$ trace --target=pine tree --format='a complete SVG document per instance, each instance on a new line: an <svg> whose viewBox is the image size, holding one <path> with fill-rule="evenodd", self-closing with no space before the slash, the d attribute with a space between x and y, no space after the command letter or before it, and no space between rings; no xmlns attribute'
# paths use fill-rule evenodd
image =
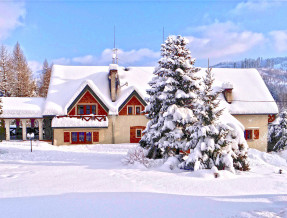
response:
<svg viewBox="0 0 287 218"><path fill-rule="evenodd" d="M287 111L285 110L280 113L279 125L277 129L275 129L276 131L274 135L275 135L273 139L275 142L276 143L273 150L275 151L279 151L284 149L287 148Z"/></svg>
<svg viewBox="0 0 287 218"><path fill-rule="evenodd" d="M25 57L19 43L17 42L15 46L13 51L12 64L13 70L15 74L16 78L16 82L15 86L16 96L19 97L29 97L34 96L36 91L35 88L37 88L33 85L32 72L30 68L29 68Z"/></svg>
<svg viewBox="0 0 287 218"><path fill-rule="evenodd" d="M203 81L204 83L202 92L199 94L202 102L198 107L199 111L198 116L198 122L194 125L189 127L190 136L188 146L185 150L190 149L190 153L188 157L184 157L185 161L181 164L181 167L197 170L200 169L209 169L216 167L219 169L228 169L232 171L235 169L248 169L246 142L243 147L239 142L241 140L236 140L238 137L236 130L225 124L220 119L224 109L220 108L219 105L220 101L218 99L221 91L214 92L212 87L214 80L214 78L209 67L206 71L206 75Z"/></svg>
<svg viewBox="0 0 287 218"><path fill-rule="evenodd" d="M52 64L50 67L47 60L45 58L44 64L43 62L42 75L42 79L39 90L39 94L41 97L45 97L47 96L50 80L52 68Z"/></svg>
<svg viewBox="0 0 287 218"><path fill-rule="evenodd" d="M1 45L0 50L0 92L1 92L3 96L12 96L14 95L13 84L15 84L15 78L13 73L12 66L11 56L8 52L7 48L3 45Z"/></svg>
<svg viewBox="0 0 287 218"><path fill-rule="evenodd" d="M193 108L197 108L198 99L197 95L200 85L199 77L196 76L196 72L200 69L193 67L195 60L191 56L189 51L186 47L188 41L184 38L180 36L175 37L170 36L161 47L161 55L162 57L159 61L159 65L154 73L156 77L150 82L151 89L147 91L150 96L147 100L148 104L145 111L150 120L145 131L145 135L140 142L141 146L151 149L150 152L156 151L157 154L160 149L164 155L168 156L175 151L184 148L188 137L186 129L191 125L193 125L196 121ZM153 154L149 157L157 157L161 155Z"/></svg>

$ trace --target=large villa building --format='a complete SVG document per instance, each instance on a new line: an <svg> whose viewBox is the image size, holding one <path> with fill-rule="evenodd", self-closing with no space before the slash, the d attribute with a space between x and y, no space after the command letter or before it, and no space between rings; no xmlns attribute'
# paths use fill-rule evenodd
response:
<svg viewBox="0 0 287 218"><path fill-rule="evenodd" d="M147 96L146 91L149 87L148 83L153 76L154 67L121 67L115 64L109 66L69 66L53 65L52 73L47 98L29 98L3 97L3 113L0 117L5 120L6 140L12 140L15 133L11 129L21 129L21 140L27 140L27 131L37 129L39 140L51 140L54 145L87 144L138 143L148 121L142 111L146 105L145 98ZM226 108L236 119L242 123L245 129L245 137L249 146L263 151L267 150L268 123L273 121L278 111L277 106L267 87L256 69L233 69L215 68L211 70L215 77L214 88L223 90L219 100L226 102ZM205 69L200 70L199 75L204 75Z"/></svg>

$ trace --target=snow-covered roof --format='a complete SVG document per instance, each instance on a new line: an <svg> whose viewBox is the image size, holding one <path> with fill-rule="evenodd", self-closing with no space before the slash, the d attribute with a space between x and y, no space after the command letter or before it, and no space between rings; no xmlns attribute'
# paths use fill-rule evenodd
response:
<svg viewBox="0 0 287 218"><path fill-rule="evenodd" d="M232 104L226 104L227 108L231 114L278 114L278 107L259 73L256 69L241 69L219 68L213 68L212 71L215 77L214 88L217 89L222 89L222 84L228 82L233 85L232 96ZM206 69L202 68L200 72L203 76ZM223 100L223 94L219 97Z"/></svg>
<svg viewBox="0 0 287 218"><path fill-rule="evenodd" d="M122 85L120 94L115 102L111 102L108 78L109 70L109 66L70 66L54 65L53 68L47 97L43 115L67 115L67 109L69 106L87 84L109 109L109 114L112 115L118 114L118 109L122 104L130 95L133 91L137 91L140 96L144 98L146 94L145 90L149 87L148 82L153 75L154 67L131 67L127 72L124 67L118 67L118 72L121 84Z"/></svg>
<svg viewBox="0 0 287 218"><path fill-rule="evenodd" d="M154 67L117 67L121 85L121 92L116 101L112 103L110 96L108 77L109 71L109 66L70 66L54 65L52 72L51 80L43 115L66 115L68 106L73 101L87 84L101 100L109 110L109 115L114 115L118 114L118 109L130 95L135 90L143 99L147 96L146 89L150 88L148 82L153 78ZM212 71L215 77L215 83L214 85L216 89L222 89L222 85L228 83L233 85L233 100L231 104L226 104L227 109L233 114L274 114L278 113L278 109L274 100L259 73L256 69L241 69L219 68L214 68ZM199 75L204 76L205 68L201 68ZM225 102L223 95L219 97Z"/></svg>
<svg viewBox="0 0 287 218"><path fill-rule="evenodd" d="M0 118L38 118L42 117L42 114L45 101L45 98L27 97L2 97L3 107L3 114L0 115Z"/></svg>
<svg viewBox="0 0 287 218"><path fill-rule="evenodd" d="M100 121L96 119L92 119L88 120L88 121L79 117L58 117L54 117L52 120L52 126L53 128L62 127L60 128L67 127L87 127L92 128L92 127L96 128L101 127L108 127L108 119L106 116L105 120L102 120Z"/></svg>

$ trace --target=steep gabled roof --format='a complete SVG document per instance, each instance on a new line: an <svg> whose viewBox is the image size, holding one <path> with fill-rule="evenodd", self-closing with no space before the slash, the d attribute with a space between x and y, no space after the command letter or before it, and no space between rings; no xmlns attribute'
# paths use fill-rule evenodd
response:
<svg viewBox="0 0 287 218"><path fill-rule="evenodd" d="M138 93L138 91L134 90L126 99L119 107L118 110L119 113L126 104L127 103L128 103L133 96L136 96L141 103L145 106L147 105L146 103Z"/></svg>
<svg viewBox="0 0 287 218"><path fill-rule="evenodd" d="M73 107L80 99L86 91L89 91L98 102L99 102L106 112L109 112L108 103L102 95L101 91L98 88L92 81L88 80L87 80L83 82L70 100L65 107L65 109L67 112L71 110Z"/></svg>
<svg viewBox="0 0 287 218"><path fill-rule="evenodd" d="M124 67L118 67L118 72L122 88L120 94L115 102L111 102L108 79L109 66L66 66L54 65L52 72L51 80L43 115L66 115L68 108L84 88L87 84L107 107L110 115L114 115L118 114L119 109L122 105L135 90L143 100L147 96L146 89L150 88L148 82L153 78L154 67L130 67L126 71ZM276 104L259 73L256 69L246 69L214 68L212 71L215 77L214 89L217 90L221 89L224 82L230 82L233 86L233 102L230 104L226 104L223 95L219 96L225 106L231 114L275 114L279 112ZM199 73L200 76L204 76L206 68L202 68Z"/></svg>

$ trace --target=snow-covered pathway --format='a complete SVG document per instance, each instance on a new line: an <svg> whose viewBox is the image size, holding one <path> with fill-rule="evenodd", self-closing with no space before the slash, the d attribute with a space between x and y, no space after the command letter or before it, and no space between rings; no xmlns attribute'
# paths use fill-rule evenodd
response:
<svg viewBox="0 0 287 218"><path fill-rule="evenodd" d="M267 154L250 149L251 165L251 172L245 172L235 175L225 171L221 172L220 178L215 179L210 171L187 172L183 171L169 171L164 168L148 169L138 166L130 166L122 165L121 161L128 149L135 146L131 144L109 145L89 145L56 147L43 142L36 142L31 153L29 149L29 142L1 142L0 147L0 217L173 217L177 216L198 217L224 217L237 216L251 217L255 216L270 217L287 217L287 173L286 153L282 153L282 158L275 154ZM279 167L283 170L283 174L276 173Z"/></svg>

